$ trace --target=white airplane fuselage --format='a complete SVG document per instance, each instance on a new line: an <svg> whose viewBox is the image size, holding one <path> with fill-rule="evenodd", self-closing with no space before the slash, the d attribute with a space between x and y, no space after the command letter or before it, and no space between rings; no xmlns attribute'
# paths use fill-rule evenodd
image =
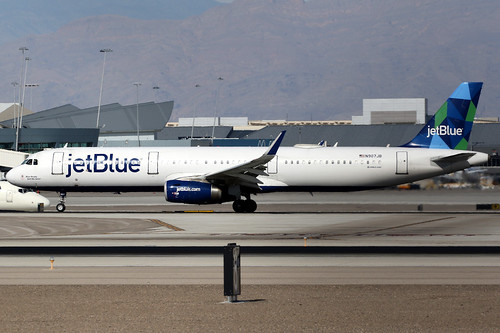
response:
<svg viewBox="0 0 500 333"><path fill-rule="evenodd" d="M26 190L11 184L6 181L0 181L0 211L22 211L37 212L42 211L51 204L48 199L30 190Z"/></svg>
<svg viewBox="0 0 500 333"><path fill-rule="evenodd" d="M228 169L262 155L267 148L247 147L192 147L152 148L142 147L140 148L62 148L38 152L29 157L34 162L16 167L6 175L10 183L23 187L45 190L66 191L162 191L167 179L195 178L211 172ZM446 149L432 149L389 147L322 147L312 148L281 147L275 157L267 165L267 176L258 176L261 182L259 192L288 191L347 191L391 186L445 174L487 162L488 158L487 154L469 151L459 151L463 154L470 154L468 158L446 160L446 156L456 156L458 151Z"/></svg>
<svg viewBox="0 0 500 333"><path fill-rule="evenodd" d="M60 192L61 200L56 209L61 212L65 210L64 199L68 191L164 191L166 200L171 202L195 204L219 203L233 200L233 210L239 213L256 211L257 203L249 197L255 193L279 191L352 191L391 186L445 174L488 162L487 154L465 150L469 144L471 131L483 82L462 82L442 106L412 140L400 147L325 147L321 146L295 147L280 147L286 131L282 131L268 147L221 147L131 148L62 148L35 153L19 166L12 169L6 176L9 182L19 186Z"/></svg>

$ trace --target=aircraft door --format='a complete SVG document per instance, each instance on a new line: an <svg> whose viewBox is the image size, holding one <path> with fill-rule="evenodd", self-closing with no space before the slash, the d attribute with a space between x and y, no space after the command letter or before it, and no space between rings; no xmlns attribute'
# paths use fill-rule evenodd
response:
<svg viewBox="0 0 500 333"><path fill-rule="evenodd" d="M52 174L55 175L62 175L63 173L63 161L64 153L62 152L55 152L53 153L52 170Z"/></svg>
<svg viewBox="0 0 500 333"><path fill-rule="evenodd" d="M158 162L159 152L149 152L148 157L148 174L158 174Z"/></svg>
<svg viewBox="0 0 500 333"><path fill-rule="evenodd" d="M400 151L396 152L396 174L408 174L408 152L406 151Z"/></svg>
<svg viewBox="0 0 500 333"><path fill-rule="evenodd" d="M267 163L267 168L266 170L268 174L276 174L278 171L278 156L275 156L271 161Z"/></svg>
<svg viewBox="0 0 500 333"><path fill-rule="evenodd" d="M13 201L13 192L11 190L7 190L6 193L6 202L8 203L12 203Z"/></svg>

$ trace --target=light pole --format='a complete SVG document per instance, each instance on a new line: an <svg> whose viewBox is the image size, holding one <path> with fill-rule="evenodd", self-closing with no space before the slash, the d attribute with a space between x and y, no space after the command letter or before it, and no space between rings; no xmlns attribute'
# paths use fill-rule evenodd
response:
<svg viewBox="0 0 500 333"><path fill-rule="evenodd" d="M15 119L16 127L16 131L15 148L16 152L18 150L19 128L19 119L21 111L22 106L21 101L21 97L23 89L24 84L23 79L23 72L25 68L26 57L25 56L25 52L29 50L27 47L23 46L18 49L22 52L22 60L20 76L19 91L19 103L18 110L16 114L16 121Z"/></svg>
<svg viewBox="0 0 500 333"><path fill-rule="evenodd" d="M19 117L16 133L16 140L15 149L17 152L19 145L19 131L22 126L23 111L24 107L24 102L26 86L25 84L27 75L28 63L31 59L32 58L26 57L25 56L24 73L24 77L22 86L22 94L20 106ZM23 52L24 54L24 49Z"/></svg>
<svg viewBox="0 0 500 333"><path fill-rule="evenodd" d="M193 139L194 132L194 128L196 113L196 103L197 97L194 102L193 109L193 113L192 126L191 135L191 139ZM196 83L195 88L197 88L201 87L198 83L197 85Z"/></svg>
<svg viewBox="0 0 500 333"><path fill-rule="evenodd" d="M154 85L152 89L153 89L154 93L154 101L156 102L158 100L157 93L159 91L160 87L158 85Z"/></svg>
<svg viewBox="0 0 500 333"><path fill-rule="evenodd" d="M218 77L219 84L216 90L215 102L214 115L214 119L212 133L212 146L213 144L215 129L216 120L217 108L217 103L220 86L222 85L223 78L222 77Z"/></svg>
<svg viewBox="0 0 500 333"><path fill-rule="evenodd" d="M105 54L104 55L103 60L103 64L101 80L99 97L98 106L97 117L96 128L99 128L100 112L102 96L103 84L105 68L106 58L106 54L113 51L111 50L113 49L101 49L100 52Z"/></svg>
<svg viewBox="0 0 500 333"><path fill-rule="evenodd" d="M16 86L20 84L19 83L14 81L10 83L13 87L13 98L14 118L13 127L16 128L17 126L17 108L16 99L17 101Z"/></svg>
<svg viewBox="0 0 500 333"><path fill-rule="evenodd" d="M139 100L139 86L141 86L141 83L139 82L135 82L132 84L136 86L136 107L137 125L137 135L138 145L140 148L140 144L139 127L139 106L138 108Z"/></svg>
<svg viewBox="0 0 500 333"><path fill-rule="evenodd" d="M30 94L30 110L33 111L32 102L33 89L32 88L37 87L40 85L38 84L27 84L25 85L27 88L31 88L29 90Z"/></svg>

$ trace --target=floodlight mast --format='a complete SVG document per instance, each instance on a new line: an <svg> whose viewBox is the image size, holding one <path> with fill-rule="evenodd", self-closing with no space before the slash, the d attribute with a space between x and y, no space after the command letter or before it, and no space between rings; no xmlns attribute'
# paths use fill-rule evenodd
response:
<svg viewBox="0 0 500 333"><path fill-rule="evenodd" d="M13 109L14 117L13 128L17 128L17 105L16 100L17 102L16 86L20 84L19 83L14 81L10 83L13 87Z"/></svg>
<svg viewBox="0 0 500 333"><path fill-rule="evenodd" d="M139 86L140 86L143 84L139 82L135 82L132 84L136 86L136 105L137 129L137 135L138 145L140 148L140 142L139 125L139 105L138 107L139 101Z"/></svg>
<svg viewBox="0 0 500 333"><path fill-rule="evenodd" d="M223 79L224 81L223 77L218 77L219 84L216 89L215 102L214 114L213 121L212 136L211 140L212 146L214 139L216 122L217 108L217 104L218 100L219 90L222 84Z"/></svg>
<svg viewBox="0 0 500 333"><path fill-rule="evenodd" d="M23 62L23 66L21 67L20 86L20 91L19 95L20 101L19 109L17 117L16 126L15 151L18 151L19 145L19 130L22 125L22 116L24 105L24 99L25 87L27 67L28 61L31 60L29 57L25 57L25 52L29 50L28 48L23 46L18 49L22 52ZM24 75L24 80L22 79Z"/></svg>
<svg viewBox="0 0 500 333"><path fill-rule="evenodd" d="M18 49L22 52L22 56L23 62L21 68L20 78L19 89L19 109L17 113L16 111L15 124L16 132L15 147L14 145L15 151L18 151L19 135L19 116L21 111L20 110L22 106L21 104L21 100L23 81L23 73L25 66L25 52L29 50L27 47L23 46Z"/></svg>
<svg viewBox="0 0 500 333"><path fill-rule="evenodd" d="M99 98L98 104L97 119L96 124L96 128L99 128L100 115L101 103L102 99L103 83L105 70L106 56L107 53L112 52L112 49L101 49L100 52L105 54L104 55L103 60L103 64L101 80Z"/></svg>
<svg viewBox="0 0 500 333"><path fill-rule="evenodd" d="M197 99L195 99L193 107L193 117L192 122L191 137L191 141L193 138L194 132L194 128L196 113L196 105ZM198 88L202 86L199 84L197 84L193 87Z"/></svg>

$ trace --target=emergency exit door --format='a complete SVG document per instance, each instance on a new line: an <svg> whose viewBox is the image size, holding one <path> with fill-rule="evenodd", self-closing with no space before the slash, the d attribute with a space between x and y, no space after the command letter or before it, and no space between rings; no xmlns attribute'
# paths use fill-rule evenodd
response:
<svg viewBox="0 0 500 333"><path fill-rule="evenodd" d="M278 156L275 156L271 161L267 163L267 167L266 172L269 174L276 174L278 171Z"/></svg>
<svg viewBox="0 0 500 333"><path fill-rule="evenodd" d="M148 174L158 174L158 162L159 152L153 151L155 152L149 152L148 159Z"/></svg>
<svg viewBox="0 0 500 333"><path fill-rule="evenodd" d="M408 174L408 152L406 151L399 151L395 153L397 154L396 158L396 174Z"/></svg>

